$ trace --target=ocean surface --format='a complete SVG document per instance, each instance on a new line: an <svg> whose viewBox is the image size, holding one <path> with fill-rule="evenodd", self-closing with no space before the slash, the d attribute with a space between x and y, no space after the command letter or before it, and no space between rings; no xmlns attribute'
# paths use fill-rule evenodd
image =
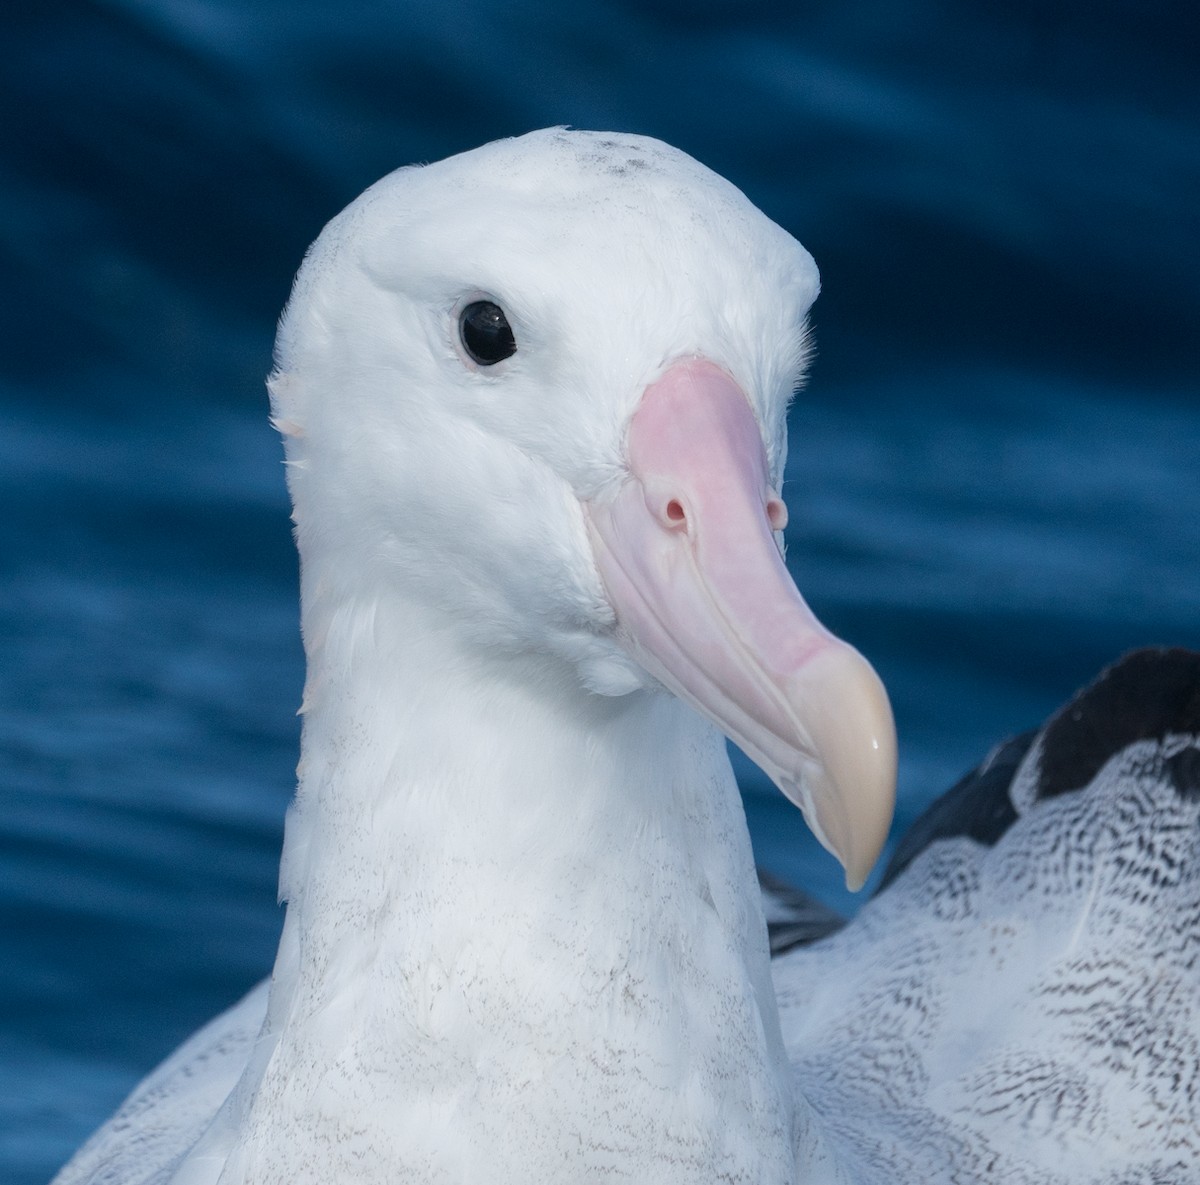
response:
<svg viewBox="0 0 1200 1185"><path fill-rule="evenodd" d="M40 1185L159 1058L268 971L280 925L274 889L283 815L293 786L302 659L297 634L296 577L278 443L267 425L263 388L275 320L305 246L340 207L386 170L548 124L643 132L671 141L726 175L815 253L825 286L815 312L818 358L791 421L789 564L817 613L871 657L891 690L901 738L900 828L1003 736L1034 724L1123 650L1146 643L1200 644L1200 133L1194 4L957 0L790 4L750 0L450 3L278 0L46 0L0 10L0 796L0 1182ZM790 806L739 761L757 855L764 866L849 910L856 906Z"/></svg>

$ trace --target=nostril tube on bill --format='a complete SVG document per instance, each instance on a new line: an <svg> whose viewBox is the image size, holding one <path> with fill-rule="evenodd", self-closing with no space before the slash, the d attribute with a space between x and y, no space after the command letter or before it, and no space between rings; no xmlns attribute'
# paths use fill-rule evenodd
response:
<svg viewBox="0 0 1200 1185"><path fill-rule="evenodd" d="M675 482L649 482L646 489L645 504L653 518L660 526L671 532L682 531L687 534L691 528L691 516L689 504Z"/></svg>
<svg viewBox="0 0 1200 1185"><path fill-rule="evenodd" d="M654 521L669 532L681 531L691 533L691 510L686 491L681 489L679 483L669 477L650 477L642 482L645 507Z"/></svg>
<svg viewBox="0 0 1200 1185"><path fill-rule="evenodd" d="M786 505L780 498L768 498L766 506L766 513L772 531L783 531L788 523L788 511Z"/></svg>

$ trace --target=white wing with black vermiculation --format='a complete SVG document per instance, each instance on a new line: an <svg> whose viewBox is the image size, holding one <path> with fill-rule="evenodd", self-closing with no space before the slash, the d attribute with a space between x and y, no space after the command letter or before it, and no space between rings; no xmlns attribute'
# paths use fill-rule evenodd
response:
<svg viewBox="0 0 1200 1185"><path fill-rule="evenodd" d="M902 849L899 873L850 925L824 940L774 960L783 1029L794 1072L856 1182L1002 1181L1016 1185L1180 1185L1200 1179L1200 655L1161 650L1137 652L1107 671L1037 733L1001 797L994 776L1027 741L999 750L977 779L978 811L968 808L969 787L960 786L916 826L918 840Z"/></svg>

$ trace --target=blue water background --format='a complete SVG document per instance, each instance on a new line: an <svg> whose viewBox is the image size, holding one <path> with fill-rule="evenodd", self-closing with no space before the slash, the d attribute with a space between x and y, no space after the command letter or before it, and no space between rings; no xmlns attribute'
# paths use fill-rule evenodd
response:
<svg viewBox="0 0 1200 1185"><path fill-rule="evenodd" d="M0 1181L41 1183L155 1061L268 970L281 918L273 896L283 813L293 784L302 662L297 636L296 579L280 460L261 392L275 319L304 248L331 214L388 169L550 123L644 132L672 141L728 176L812 250L823 271L814 377L792 414L789 562L817 612L874 660L892 692L902 744L900 826L1000 737L1037 721L1121 650L1141 643L1200 643L1200 419L1196 331L1200 312L1200 149L1194 5L1042 0L786 4L743 0L562 5L546 0L414 4L286 0L45 0L0 11L0 497ZM849 900L792 809L740 763L759 859L839 905Z"/></svg>

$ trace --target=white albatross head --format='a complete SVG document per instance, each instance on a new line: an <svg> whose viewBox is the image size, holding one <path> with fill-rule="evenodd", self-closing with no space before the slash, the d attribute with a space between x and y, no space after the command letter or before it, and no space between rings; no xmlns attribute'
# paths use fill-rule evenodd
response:
<svg viewBox="0 0 1200 1185"><path fill-rule="evenodd" d="M663 685L713 720L800 806L819 839L844 863L850 885L861 884L881 848L893 808L895 732L885 692L866 660L818 625L789 578L778 547L787 404L804 373L806 316L820 284L811 255L727 182L679 151L644 137L551 129L492 144L432 165L400 169L372 187L325 228L302 268L281 327L271 388L276 424L284 434L302 565L306 644L312 656L344 598L396 594L430 608L471 646L568 665L590 693L614 696Z"/></svg>

